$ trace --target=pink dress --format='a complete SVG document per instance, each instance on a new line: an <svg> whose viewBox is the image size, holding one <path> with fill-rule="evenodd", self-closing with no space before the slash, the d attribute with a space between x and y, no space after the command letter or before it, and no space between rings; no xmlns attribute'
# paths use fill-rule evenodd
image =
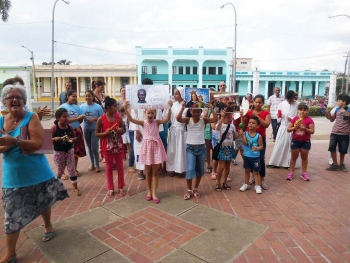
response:
<svg viewBox="0 0 350 263"><path fill-rule="evenodd" d="M143 138L141 147L140 152L140 164L149 165L156 164L160 164L166 161L167 159L166 153L163 144L159 135L159 129L157 124L157 120L155 120L151 123L146 122L148 121L144 121L143 134Z"/></svg>

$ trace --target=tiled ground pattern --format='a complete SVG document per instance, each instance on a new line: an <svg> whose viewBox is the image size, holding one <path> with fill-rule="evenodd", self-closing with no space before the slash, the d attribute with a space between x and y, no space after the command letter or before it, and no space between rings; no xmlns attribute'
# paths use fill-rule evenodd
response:
<svg viewBox="0 0 350 263"><path fill-rule="evenodd" d="M205 231L203 229L155 208L149 207L122 219L97 229L92 230L91 234L121 254L127 257L134 262L142 262L144 263L157 261Z"/></svg>
<svg viewBox="0 0 350 263"><path fill-rule="evenodd" d="M311 178L310 182L303 181L298 176L292 181L284 180L288 170L280 169L267 169L266 182L271 188L259 196L252 190L243 193L238 190L243 181L244 174L241 157L238 158L239 166L232 166L230 175L233 179L231 191L215 192L215 182L211 180L208 173L203 177L200 188L202 198L190 200L225 212L239 217L269 226L270 228L261 236L238 257L233 261L238 263L245 262L350 262L350 178L349 173L339 172L331 172L324 170L328 165L327 155L328 141L313 141L309 159L309 174ZM83 194L81 197L72 197L53 205L52 222L83 212L119 198L106 198L106 183L103 164L101 174L86 171L89 164L88 158L84 158L79 161L78 168L82 174L78 181ZM22 230L17 245L18 262L50 262L27 237ZM186 184L183 178L160 175L159 189L181 197L186 191ZM137 174L125 173L128 196L146 189L146 181L137 181ZM4 252L5 243L3 221L3 210L1 205L0 212L0 255ZM42 221L39 217L23 230L27 230L42 225ZM273 145L272 140L268 140L266 159L269 160ZM64 181L68 189L72 193L72 187L69 181ZM48 155L51 167L55 167L52 160L52 156ZM345 163L350 168L349 156L346 156ZM127 162L125 162L125 171L127 171Z"/></svg>

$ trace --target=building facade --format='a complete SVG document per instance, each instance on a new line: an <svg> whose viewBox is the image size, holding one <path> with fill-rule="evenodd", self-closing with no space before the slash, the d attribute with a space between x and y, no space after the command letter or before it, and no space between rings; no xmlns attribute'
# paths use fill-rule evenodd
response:
<svg viewBox="0 0 350 263"><path fill-rule="evenodd" d="M157 84L169 84L174 87L181 86L186 87L213 88L217 90L220 81L231 83L233 56L232 48L220 49L204 49L204 47L184 49L170 47L168 48L143 48L137 45L136 49L137 59L137 70L139 85L144 78L150 78ZM273 87L280 87L283 95L289 90L293 90L299 93L299 96L307 96L324 95L330 82L331 72L317 71L289 71L277 70L273 71L263 70L252 70L252 58L237 58L236 81L236 91L241 95L245 95L249 92L256 94L263 94L266 98L273 94Z"/></svg>

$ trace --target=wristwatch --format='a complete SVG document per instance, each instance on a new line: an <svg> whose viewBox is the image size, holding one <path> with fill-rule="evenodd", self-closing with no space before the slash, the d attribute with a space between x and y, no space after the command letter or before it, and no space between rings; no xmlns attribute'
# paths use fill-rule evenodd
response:
<svg viewBox="0 0 350 263"><path fill-rule="evenodd" d="M19 147L20 141L21 140L19 136L16 141L15 145Z"/></svg>

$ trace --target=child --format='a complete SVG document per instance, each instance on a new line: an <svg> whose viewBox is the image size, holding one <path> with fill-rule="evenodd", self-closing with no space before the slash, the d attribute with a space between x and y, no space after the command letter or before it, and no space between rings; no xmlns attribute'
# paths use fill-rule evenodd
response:
<svg viewBox="0 0 350 263"><path fill-rule="evenodd" d="M53 154L54 161L57 167L57 177L67 181L68 177L63 173L66 166L67 170L74 189L74 193L77 197L81 195L77 185L77 177L75 173L75 168L74 155L73 144L77 139L74 130L72 126L68 124L69 118L67 109L63 108L58 108L55 114L56 119L52 128L52 140L54 147L54 156Z"/></svg>
<svg viewBox="0 0 350 263"><path fill-rule="evenodd" d="M215 190L221 192L223 187L225 190L229 190L232 188L227 184L227 180L230 170L231 159L236 157L235 151L233 145L233 141L240 136L238 133L236 135L236 129L234 125L232 125L232 112L228 112L226 113L224 109L221 113L221 118L219 122L216 127L216 130L220 132L220 138L225 134L225 138L224 138L220 147L220 151L218 157L218 168L216 186ZM221 187L221 177L224 172L223 183ZM218 140L220 141L223 139L221 138Z"/></svg>
<svg viewBox="0 0 350 263"><path fill-rule="evenodd" d="M123 121L117 113L118 107L116 100L107 96L105 99L105 114L100 117L97 122L96 129L95 133L97 137L101 137L101 151L105 159L107 184L108 189L107 196L109 197L113 197L115 193L114 191L113 172L113 166L115 162L118 174L118 192L120 197L122 197L126 194L123 188L125 186L124 179L123 156L123 144L121 135L124 133L123 125Z"/></svg>
<svg viewBox="0 0 350 263"><path fill-rule="evenodd" d="M206 157L206 149L204 135L204 130L207 123L217 123L217 115L213 109L211 104L208 105L209 109L212 113L213 117L211 118L205 117L201 118L202 110L200 109L189 109L192 116L191 118L182 116L186 103L187 102L183 101L181 111L176 115L176 120L181 123L185 123L187 126L186 151L186 179L188 191L184 196L184 200L189 200L192 195L197 198L201 197L198 189L201 179L204 174L204 164ZM194 188L192 188L192 182L195 178Z"/></svg>
<svg viewBox="0 0 350 263"><path fill-rule="evenodd" d="M260 152L263 148L263 143L262 136L257 132L257 128L260 124L259 118L256 116L251 116L248 122L248 131L244 132L240 129L240 134L242 134L242 139L244 146L244 162L243 166L245 169L245 182L240 189L242 192L250 189L249 180L251 170L254 176L255 184L255 190L257 194L262 194L262 188L260 184L260 177L259 173L261 169L260 156Z"/></svg>
<svg viewBox="0 0 350 263"><path fill-rule="evenodd" d="M130 152L130 145L129 128L129 122L125 112L125 108L123 106L121 107L120 108L120 115L125 125L125 132L122 136L123 144L126 146L127 152ZM124 154L124 159L126 159L126 154Z"/></svg>
<svg viewBox="0 0 350 263"><path fill-rule="evenodd" d="M235 141L235 156L236 154L235 160L234 158L232 162L234 165L238 165L237 161L236 160L236 159L239 152L243 160L244 157L243 153L244 147L241 135L240 137L239 135ZM236 131L239 131L241 128L239 126L242 122L242 126L244 122L242 113L241 112L239 106L238 106L233 110L239 111L240 113L240 117L234 120L233 123L236 129ZM240 106L242 102L242 98L240 98Z"/></svg>
<svg viewBox="0 0 350 263"><path fill-rule="evenodd" d="M311 181L307 173L308 157L309 151L311 147L311 134L314 134L314 122L308 115L307 117L308 111L308 106L304 103L300 103L298 106L298 116L294 117L288 125L287 132L292 132L291 152L290 167L290 171L287 176L286 180L292 180L294 177L294 172L296 161L299 155L299 151L302 161L302 169L301 178L306 181Z"/></svg>
<svg viewBox="0 0 350 263"><path fill-rule="evenodd" d="M156 113L156 109L149 109L145 111L146 116L146 120L137 120L132 117L127 109L129 102L127 101L124 103L126 111L126 114L129 120L134 123L143 127L143 138L141 147L140 152L140 163L145 165L145 171L147 183L148 192L146 196L146 200L149 201L153 200L155 204L161 203L157 195L158 181L158 173L159 167L167 158L166 153L159 134L159 125L164 124L170 120L171 112L169 109L168 114L165 119L157 120L155 119ZM169 101L170 108L173 102Z"/></svg>
<svg viewBox="0 0 350 263"><path fill-rule="evenodd" d="M330 110L331 109L327 108L326 113L326 117L332 122L336 120L335 124L333 126L332 131L330 137L329 147L328 151L330 151L333 162L326 170L335 171L339 170L344 172L348 172L344 164L344 157L348 150L350 129L350 117L349 119L350 114L347 106L350 101L350 97L345 94L340 94L338 97L338 106L335 111L333 115L330 114ZM336 150L337 144L339 148L340 157L340 161L339 166L337 161Z"/></svg>

